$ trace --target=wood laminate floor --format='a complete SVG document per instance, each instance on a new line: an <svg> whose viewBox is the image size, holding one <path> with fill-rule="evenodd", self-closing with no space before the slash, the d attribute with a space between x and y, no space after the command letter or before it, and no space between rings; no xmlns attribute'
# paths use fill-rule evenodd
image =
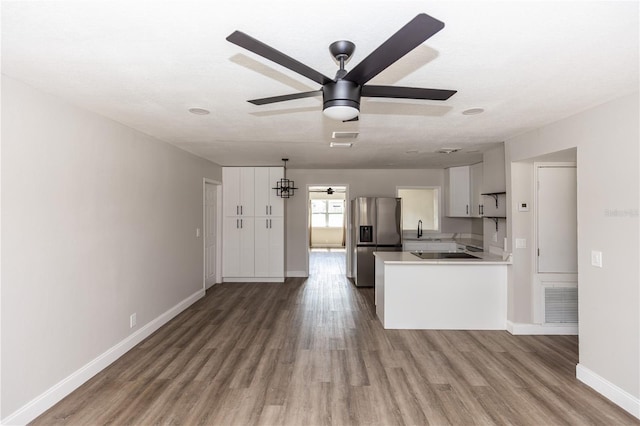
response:
<svg viewBox="0 0 640 426"><path fill-rule="evenodd" d="M207 295L33 422L37 425L64 424L82 425L125 424L282 425L462 425L485 424L542 425L617 425L640 424L637 420L575 379L578 339L574 336L513 336L505 331L430 331L384 330L375 316L372 288L355 288L344 276L344 264L331 254L312 253L310 278L287 279L284 284L232 283L213 286Z"/></svg>

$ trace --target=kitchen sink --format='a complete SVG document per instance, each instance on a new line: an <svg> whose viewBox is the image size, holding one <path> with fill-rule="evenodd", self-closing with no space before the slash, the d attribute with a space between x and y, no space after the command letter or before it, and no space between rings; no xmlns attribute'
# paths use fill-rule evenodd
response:
<svg viewBox="0 0 640 426"><path fill-rule="evenodd" d="M460 252L410 252L414 255L422 259L480 259L479 257L472 255L468 253Z"/></svg>

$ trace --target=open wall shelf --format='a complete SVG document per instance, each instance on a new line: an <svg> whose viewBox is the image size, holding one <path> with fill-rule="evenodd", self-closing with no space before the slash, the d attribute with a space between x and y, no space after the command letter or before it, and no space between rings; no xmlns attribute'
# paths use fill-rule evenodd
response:
<svg viewBox="0 0 640 426"><path fill-rule="evenodd" d="M498 196L501 195L506 195L506 192L490 192L488 193L483 193L480 195L489 196L495 199L496 208L498 208Z"/></svg>
<svg viewBox="0 0 640 426"><path fill-rule="evenodd" d="M506 221L506 216L483 216L483 218L485 218L490 219L494 221L496 226L496 231L498 231L498 223L500 219L505 219Z"/></svg>

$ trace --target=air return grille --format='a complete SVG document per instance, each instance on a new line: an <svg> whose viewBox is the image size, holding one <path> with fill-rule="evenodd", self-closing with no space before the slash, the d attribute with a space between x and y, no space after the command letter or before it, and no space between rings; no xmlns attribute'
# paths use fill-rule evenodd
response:
<svg viewBox="0 0 640 426"><path fill-rule="evenodd" d="M360 132L342 132L334 131L332 134L332 138L335 139L354 139L358 137L359 133Z"/></svg>
<svg viewBox="0 0 640 426"><path fill-rule="evenodd" d="M578 323L578 291L577 287L545 287L544 298L545 296L545 323Z"/></svg>

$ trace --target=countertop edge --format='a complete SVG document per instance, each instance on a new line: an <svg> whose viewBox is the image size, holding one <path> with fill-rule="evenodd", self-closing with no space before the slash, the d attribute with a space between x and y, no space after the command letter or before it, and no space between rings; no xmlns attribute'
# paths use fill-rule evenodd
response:
<svg viewBox="0 0 640 426"><path fill-rule="evenodd" d="M426 265L424 264L439 265L511 265L513 261L501 259L499 256L493 254L477 252L471 254L479 257L476 259L422 259L418 258L410 252L374 252L374 256L385 264Z"/></svg>

